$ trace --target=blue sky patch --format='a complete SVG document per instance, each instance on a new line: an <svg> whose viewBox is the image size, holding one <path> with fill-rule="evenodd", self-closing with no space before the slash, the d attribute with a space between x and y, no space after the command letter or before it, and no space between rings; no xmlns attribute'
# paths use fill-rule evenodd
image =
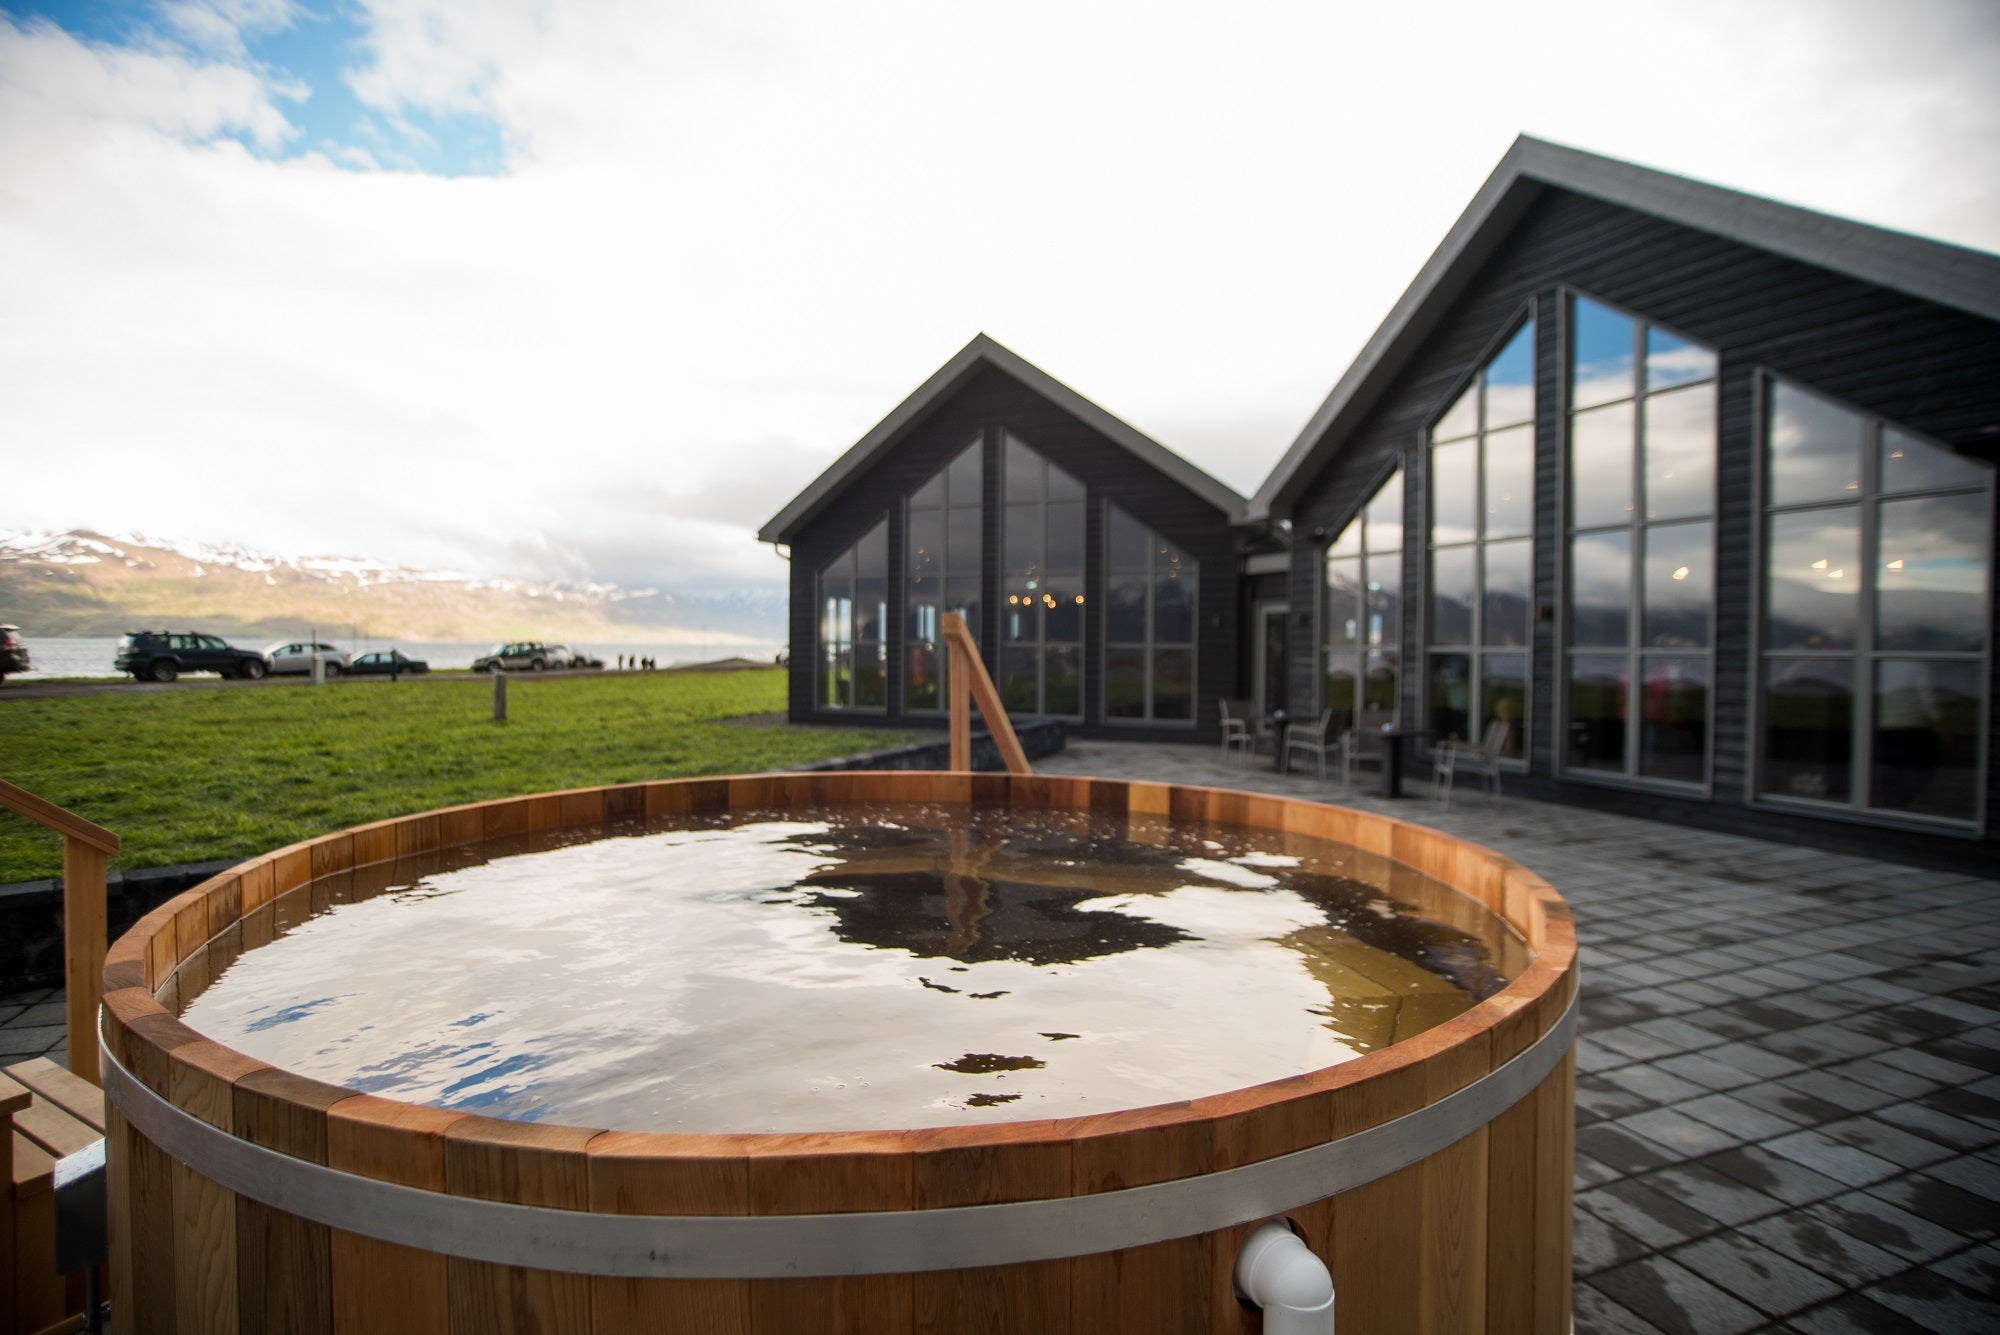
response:
<svg viewBox="0 0 2000 1335"><path fill-rule="evenodd" d="M499 123L486 115L407 108L393 114L361 104L343 76L367 62L365 12L336 0L323 0L300 9L289 24L274 30L247 29L239 33L250 66L276 89L303 89L302 99L276 94L272 100L298 132L280 145L264 148L241 130L226 130L219 137L235 140L255 156L281 161L316 152L349 170L386 169L455 177L499 175L507 168L506 144ZM204 49L168 24L158 7L90 0L29 0L0 6L18 25L43 19L90 43L146 50L168 50L194 59L239 61L235 54Z"/></svg>

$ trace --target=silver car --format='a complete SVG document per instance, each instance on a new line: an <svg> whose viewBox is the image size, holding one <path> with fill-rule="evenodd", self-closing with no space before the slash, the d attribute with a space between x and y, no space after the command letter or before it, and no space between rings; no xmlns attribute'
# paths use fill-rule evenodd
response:
<svg viewBox="0 0 2000 1335"><path fill-rule="evenodd" d="M315 654L325 665L324 674L329 677L341 675L350 668L351 654L332 645L320 642L291 642L269 646L263 651L270 664L272 674L293 673L310 673Z"/></svg>

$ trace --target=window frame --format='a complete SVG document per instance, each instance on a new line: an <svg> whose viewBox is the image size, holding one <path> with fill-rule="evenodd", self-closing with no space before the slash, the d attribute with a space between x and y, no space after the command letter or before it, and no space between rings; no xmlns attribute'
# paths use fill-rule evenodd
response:
<svg viewBox="0 0 2000 1335"><path fill-rule="evenodd" d="M1090 701L1088 697L1089 604L1090 600L1088 526L1091 509L1091 489L1087 483L1020 434L1003 424L998 428L999 484L991 501L982 501L982 516L991 513L999 519L1000 542L999 561L987 587L999 620L999 632L988 654L996 691L1005 699L1007 649L1033 644L1036 664L1036 710L1019 711L1022 717L1084 724L1089 719ZM1009 639L1006 630L1008 586L1013 577L1007 541L1007 509L1023 503L1008 501L1008 456L1015 445L1033 455L1039 464L1039 496L1041 545L1036 564L1044 580L1054 577L1045 570L1050 546L1048 516L1052 504L1078 504L1086 532L1079 537L1084 563L1075 575L1085 603L1075 640L1050 640L1042 608L1035 611L1036 634L1030 639ZM1078 654L1077 709L1074 713L1045 712L1048 694L1048 652L1051 645L1074 646ZM1052 469L1075 483L1082 497L1076 501L1051 501L1049 475Z"/></svg>
<svg viewBox="0 0 2000 1335"><path fill-rule="evenodd" d="M1423 489L1419 508L1422 598L1413 609L1406 597L1404 616L1417 615L1421 621L1404 640L1417 646L1415 673L1406 672L1403 690L1413 690L1426 752L1443 742L1434 723L1432 698L1433 660L1439 653L1463 654L1468 658L1469 728L1478 735L1484 731L1483 664L1487 656L1523 657L1524 705L1520 723L1521 755L1498 759L1503 773L1530 773L1534 754L1535 688L1537 670L1535 577L1539 527L1539 489L1535 460L1540 452L1545 405L1541 390L1541 300L1533 294L1518 304L1471 362L1471 369L1454 384L1419 432L1418 447L1423 463ZM1447 550L1471 550L1474 554L1474 589L1468 645L1439 647L1432 637L1437 588L1435 575L1437 486L1435 456L1437 427L1470 390L1481 391L1474 433L1448 438L1447 445L1472 440L1477 447L1473 503L1476 531L1470 542L1447 544ZM1486 437L1484 375L1525 327L1535 330L1530 336L1530 378L1535 406L1527 421L1499 429L1529 428L1529 521L1526 534L1491 540L1485 536ZM1483 645L1486 553L1489 542L1525 542L1529 556L1528 628L1524 644L1518 647ZM1403 552L1407 561L1411 545L1407 521ZM1460 739L1478 746L1481 735Z"/></svg>
<svg viewBox="0 0 2000 1335"><path fill-rule="evenodd" d="M2000 471L1988 466L1985 487L1987 535L1986 596L1982 604L1983 648L1978 652L1885 650L1877 646L1877 562L1879 551L1879 507L1884 499L1968 494L1972 487L1947 487L1884 493L1880 483L1880 448L1884 430L1890 428L1958 457L1964 457L1933 438L1798 379L1761 366L1752 372L1752 566L1746 712L1745 803L1753 808L1968 839L1984 839L1988 821L1994 699L1990 687L1994 653L1996 566L1992 553L2000 502ZM1874 798L1875 669L1878 661L1915 658L1977 663L1982 684L1975 773L1976 815L1971 821L1866 805ZM1771 649L1766 642L1768 544L1773 516L1848 507L1858 510L1858 567L1864 578L1857 597L1855 646L1846 650ZM1765 791L1765 665L1772 658L1847 662L1854 666L1854 690L1850 763L1856 797L1843 801ZM1779 384L1862 419L1859 495L1855 501L1815 500L1774 507L1768 498L1770 395Z"/></svg>
<svg viewBox="0 0 2000 1335"><path fill-rule="evenodd" d="M949 536L952 510L976 507L952 506L948 476L952 468L967 452L977 452L980 498L976 509L982 538L985 530L988 505L985 463L989 431L982 427L936 469L900 499L904 555L895 579L901 595L894 619L900 642L897 649L902 664L899 710L905 716L927 719L945 716L949 711L950 654L942 639L941 618L950 609L951 569L949 555ZM943 520L946 539L940 554L939 635L936 640L938 705L932 706L910 704L910 650L918 642L909 623L916 601L911 592L911 516L914 497L935 478L944 483L944 504L937 509ZM973 578L978 588L982 609L990 598L983 549ZM968 629L977 645L982 640L981 627L968 621Z"/></svg>
<svg viewBox="0 0 2000 1335"><path fill-rule="evenodd" d="M1561 369L1557 384L1560 438L1556 474L1555 670L1550 681L1555 729L1551 742L1552 769L1564 781L1706 798L1713 796L1716 767L1719 607L1723 595L1719 553L1722 516L1722 397L1724 374L1722 351L1676 327L1575 286L1563 284L1557 291L1562 318L1558 334ZM1575 302L1588 301L1634 322L1634 384L1631 398L1591 404L1590 410L1631 402L1634 416L1631 468L1633 509L1622 531L1631 539L1626 599L1630 620L1624 649L1576 647L1571 636L1574 584L1572 569L1572 430L1575 411L1573 377ZM1627 718L1632 714L1633 690L1643 688L1643 676L1635 679L1629 670L1635 662L1643 669L1648 658L1705 657L1708 664L1708 697L1703 774L1699 782L1639 774L1640 748L1635 730L1628 730L1623 771L1578 768L1569 763L1570 665L1576 656L1619 656L1627 659ZM1681 516L1650 523L1644 518L1644 402L1652 395L1644 386L1645 334L1650 327L1714 353L1716 366L1713 378L1671 386L1660 394L1700 384L1712 384L1716 396L1709 512L1703 517ZM1710 528L1709 555L1712 575L1705 646L1698 650L1648 650L1644 644L1644 537L1650 529L1680 527L1705 522ZM1593 524L1586 533L1612 533L1621 529Z"/></svg>
<svg viewBox="0 0 2000 1335"><path fill-rule="evenodd" d="M1351 656L1358 667L1355 682L1356 716L1346 727L1359 731L1365 709L1368 666L1372 650L1367 637L1367 600L1372 555L1391 563L1397 596L1397 627L1393 642L1385 639L1381 649L1396 655L1398 679L1389 718L1390 726L1400 728L1404 713L1402 706L1410 675L1405 648L1411 611L1406 575L1411 529L1408 518L1413 481L1406 460L1399 454L1369 484L1348 521L1330 532L1318 550L1313 621L1319 668L1316 685L1321 711L1333 708L1327 688L1336 656ZM1330 596L1329 564L1335 560L1355 559L1361 575L1357 590L1361 603L1355 645L1337 648L1329 641L1328 607ZM1399 480L1402 488L1401 542L1394 551L1373 549L1369 543L1367 515L1376 498L1392 480ZM1354 557L1336 556L1332 547L1356 524L1362 525Z"/></svg>
<svg viewBox="0 0 2000 1335"><path fill-rule="evenodd" d="M814 658L814 713L887 715L890 703L889 676L890 626L885 623L894 607L894 585L890 577L891 516L886 512L814 571L815 617ZM878 640L863 641L857 633L860 626L858 588L860 582L859 549L879 529L883 532L884 562L882 573L884 616L882 635ZM842 561L848 562L851 587L847 600L846 639L829 641L826 636L827 626L825 581L829 572ZM857 695L859 647L865 643L878 645L883 655L883 704L877 705L854 704ZM830 644L845 644L851 656L846 702L834 703L827 701L827 650Z"/></svg>
<svg viewBox="0 0 2000 1335"><path fill-rule="evenodd" d="M1098 514L1100 526L1098 553L1101 590L1096 625L1099 637L1097 685L1098 723L1101 727L1193 731L1201 715L1200 674L1201 629L1200 592L1201 563L1190 548L1144 520L1130 507L1109 496L1101 496L1085 512ZM1191 635L1184 645L1190 657L1190 713L1187 719L1155 717L1154 663L1156 650L1183 648L1183 642L1162 643L1157 637L1157 543L1166 542L1184 555L1191 575L1190 621ZM1148 535L1144 642L1112 639L1110 586L1118 573L1111 566L1111 512L1115 508ZM1135 649L1142 653L1144 715L1138 717L1114 716L1109 712L1110 662L1112 649Z"/></svg>

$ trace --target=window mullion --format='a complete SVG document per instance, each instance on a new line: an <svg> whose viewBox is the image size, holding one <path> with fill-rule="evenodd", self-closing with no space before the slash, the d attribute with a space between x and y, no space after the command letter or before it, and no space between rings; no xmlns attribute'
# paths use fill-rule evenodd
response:
<svg viewBox="0 0 2000 1335"><path fill-rule="evenodd" d="M1877 533L1880 423L1876 421L1863 432L1860 469L1860 545L1856 621L1854 736L1850 750L1855 771L1851 790L1855 806L1864 809L1874 808L1873 762L1876 632L1875 608L1878 537Z"/></svg>

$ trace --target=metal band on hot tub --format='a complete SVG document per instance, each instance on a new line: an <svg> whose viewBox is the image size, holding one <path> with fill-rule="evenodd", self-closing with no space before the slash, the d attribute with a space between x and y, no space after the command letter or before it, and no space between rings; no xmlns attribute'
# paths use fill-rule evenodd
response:
<svg viewBox="0 0 2000 1335"><path fill-rule="evenodd" d="M1425 1108L1350 1136L1256 1163L1181 1179L1094 1194L985 1205L888 1212L762 1216L674 1216L605 1214L489 1201L403 1186L316 1165L245 1141L177 1108L140 1083L104 1049L104 1090L133 1130L199 1175L272 1208L345 1231L432 1252L508 1266L603 1276L686 1279L845 1276L958 1269L1048 1260L1142 1246L1258 1220L1366 1184L1426 1158L1492 1121L1537 1087L1559 1064L1574 1038L1578 1003L1574 996L1558 1022L1527 1049L1484 1077Z"/></svg>

